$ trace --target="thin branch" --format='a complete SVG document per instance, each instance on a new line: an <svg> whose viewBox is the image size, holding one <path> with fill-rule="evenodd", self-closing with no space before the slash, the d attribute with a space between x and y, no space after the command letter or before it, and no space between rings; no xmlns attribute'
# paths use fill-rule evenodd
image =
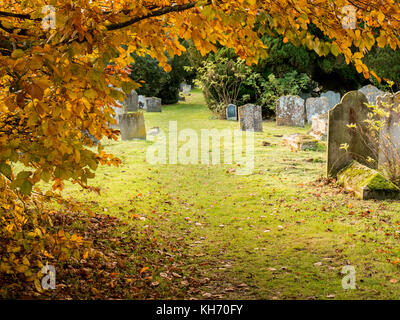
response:
<svg viewBox="0 0 400 320"><path fill-rule="evenodd" d="M180 12L185 11L191 9L195 7L199 1L194 2L181 5L176 5L168 7L163 8L152 12L147 15L139 17L134 18L125 22L113 24L107 26L107 30L111 31L121 29L132 25L143 20L151 18L165 15L169 13L176 12ZM203 6L206 6L211 5L212 1L210 0Z"/></svg>

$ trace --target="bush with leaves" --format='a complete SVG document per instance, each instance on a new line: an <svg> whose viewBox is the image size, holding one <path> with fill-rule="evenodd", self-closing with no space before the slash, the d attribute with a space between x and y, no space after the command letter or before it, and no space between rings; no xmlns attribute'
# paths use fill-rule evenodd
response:
<svg viewBox="0 0 400 320"><path fill-rule="evenodd" d="M251 68L246 65L245 61L237 57L232 50L224 48L219 50L216 54L212 54L203 62L202 66L198 68L198 78L196 82L203 91L208 108L221 118L225 118L225 108L229 103L237 104L239 100L239 95L242 84L247 77L251 75Z"/></svg>

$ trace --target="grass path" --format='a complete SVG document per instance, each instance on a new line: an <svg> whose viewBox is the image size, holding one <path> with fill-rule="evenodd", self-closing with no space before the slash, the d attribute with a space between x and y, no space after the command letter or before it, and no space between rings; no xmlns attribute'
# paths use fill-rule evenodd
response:
<svg viewBox="0 0 400 320"><path fill-rule="evenodd" d="M72 196L90 204L95 211L115 216L137 231L138 237L150 228L158 245L146 253L139 253L125 273L138 272L138 268L148 267L146 274L151 276L152 286L161 290L160 297L168 297L170 283L176 283L181 298L238 299L398 299L400 295L399 287L400 273L396 260L400 257L399 235L400 229L399 202L358 201L324 179L326 155L323 147L317 152L293 152L282 144L280 135L298 132L307 132L308 128L302 129L276 126L273 122L264 122L264 132L255 134L255 172L249 176L234 175L235 165L163 165L153 166L146 163L146 149L153 143L149 141L114 142L104 141L105 149L121 158L124 164L118 168L101 167L92 184L101 187L103 195L87 194L69 185L66 191ZM237 128L238 123L213 119L211 113L205 108L202 94L196 90L186 102L171 106L164 106L161 114L145 113L147 129L157 126L167 132L170 119L178 122L178 129L191 128L198 132L202 129ZM355 266L357 281L357 290L343 290L341 284L343 276L340 272L345 264ZM172 250L181 250L179 255L170 254L170 262L150 263L157 260L166 241L171 241ZM185 279L196 279L197 286L189 285ZM268 141L271 146L263 146L262 141ZM125 250L122 246L114 250ZM125 232L119 228L116 233Z"/></svg>

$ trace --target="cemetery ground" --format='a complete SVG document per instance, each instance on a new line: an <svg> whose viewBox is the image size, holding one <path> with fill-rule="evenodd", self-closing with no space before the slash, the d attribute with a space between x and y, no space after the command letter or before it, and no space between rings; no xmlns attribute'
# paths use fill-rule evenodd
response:
<svg viewBox="0 0 400 320"><path fill-rule="evenodd" d="M68 195L85 203L96 213L96 217L78 218L73 215L64 222L67 230L78 232L94 242L94 248L103 252L104 257L79 257L80 263L64 264L56 262L57 274L57 289L38 294L39 298L176 299L398 299L400 282L400 221L398 201L361 201L325 178L326 148L322 142L317 151L293 151L282 143L282 135L307 132L310 128L277 127L273 121L265 121L264 132L255 134L255 169L253 175L241 176L235 174L235 165L149 165L146 161L146 149L153 142L145 141L103 141L105 150L121 158L121 167L99 167L92 185L101 187L101 196L83 191L72 185L66 187ZM238 129L238 123L214 119L204 104L201 92L195 90L192 95L178 105L164 106L162 113L145 113L147 130L156 126L168 133L169 121L177 120L179 129ZM347 265L354 266L356 273L356 290L343 290L341 268Z"/></svg>

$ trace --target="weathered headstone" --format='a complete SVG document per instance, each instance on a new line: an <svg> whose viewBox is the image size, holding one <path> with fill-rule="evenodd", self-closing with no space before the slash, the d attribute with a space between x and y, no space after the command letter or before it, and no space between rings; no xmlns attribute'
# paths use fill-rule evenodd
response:
<svg viewBox="0 0 400 320"><path fill-rule="evenodd" d="M238 120L237 107L237 106L233 104L229 104L227 107L226 112L226 116L227 120L236 121Z"/></svg>
<svg viewBox="0 0 400 320"><path fill-rule="evenodd" d="M238 108L239 122L240 129L243 131L248 131L261 132L263 131L262 120L262 115L261 106L257 106L252 104L247 104L243 106Z"/></svg>
<svg viewBox="0 0 400 320"><path fill-rule="evenodd" d="M119 122L122 140L146 139L146 131L144 117L143 112L137 112L119 115Z"/></svg>
<svg viewBox="0 0 400 320"><path fill-rule="evenodd" d="M328 98L329 102L329 108L331 109L337 105L339 102L340 104L341 94L333 91L328 91L326 92L321 94L321 97L325 97Z"/></svg>
<svg viewBox="0 0 400 320"><path fill-rule="evenodd" d="M126 95L126 97L123 104L124 104L124 107L125 113L130 112L134 112L138 111L139 104L138 95L136 91L134 90L132 90L130 94Z"/></svg>
<svg viewBox="0 0 400 320"><path fill-rule="evenodd" d="M313 136L297 133L286 136L284 137L283 138L283 143L289 146L294 150L297 151L314 150L314 152L317 148L317 144L318 142Z"/></svg>
<svg viewBox="0 0 400 320"><path fill-rule="evenodd" d="M276 121L278 126L296 126L303 127L305 124L306 115L305 112L305 103L303 99L298 96L284 96L279 98L277 102L276 111L277 117Z"/></svg>
<svg viewBox="0 0 400 320"><path fill-rule="evenodd" d="M367 132L367 125L365 121L368 117L369 109L365 104L367 100L364 94L359 91L351 91L343 97L341 103L338 104L329 112L327 163L327 172L328 176L336 177L337 173L349 164L353 159L365 165L374 167L375 164L368 161L369 157L377 162L376 156L374 155L372 143L363 132ZM358 128L352 128L348 126L354 123ZM346 146L347 150L342 147Z"/></svg>
<svg viewBox="0 0 400 320"><path fill-rule="evenodd" d="M314 116L312 120L312 130L308 134L316 138L317 140L322 141L326 141L328 130L328 112L324 114L318 116Z"/></svg>
<svg viewBox="0 0 400 320"><path fill-rule="evenodd" d="M376 100L377 97L385 93L372 85L367 85L358 90L363 93L367 98L369 104L371 104L376 105L377 101Z"/></svg>
<svg viewBox="0 0 400 320"><path fill-rule="evenodd" d="M146 102L146 111L149 112L162 112L161 101L161 99L160 98L152 97L147 97L145 98Z"/></svg>
<svg viewBox="0 0 400 320"><path fill-rule="evenodd" d="M145 109L147 109L146 102L146 97L142 95L139 95L138 97L138 101L139 109L147 110Z"/></svg>
<svg viewBox="0 0 400 320"><path fill-rule="evenodd" d="M400 113L396 109L398 110L400 103L400 92L398 92L393 95L388 93L377 97L377 103L378 107L384 109L388 114L381 119L383 121L384 125L380 132L379 147L379 164L385 166L391 163L400 166Z"/></svg>
<svg viewBox="0 0 400 320"><path fill-rule="evenodd" d="M321 97L319 98L308 98L306 101L306 108L307 120L309 124L312 124L312 120L314 116L318 116L326 113L331 109L329 105L329 101L327 97Z"/></svg>

